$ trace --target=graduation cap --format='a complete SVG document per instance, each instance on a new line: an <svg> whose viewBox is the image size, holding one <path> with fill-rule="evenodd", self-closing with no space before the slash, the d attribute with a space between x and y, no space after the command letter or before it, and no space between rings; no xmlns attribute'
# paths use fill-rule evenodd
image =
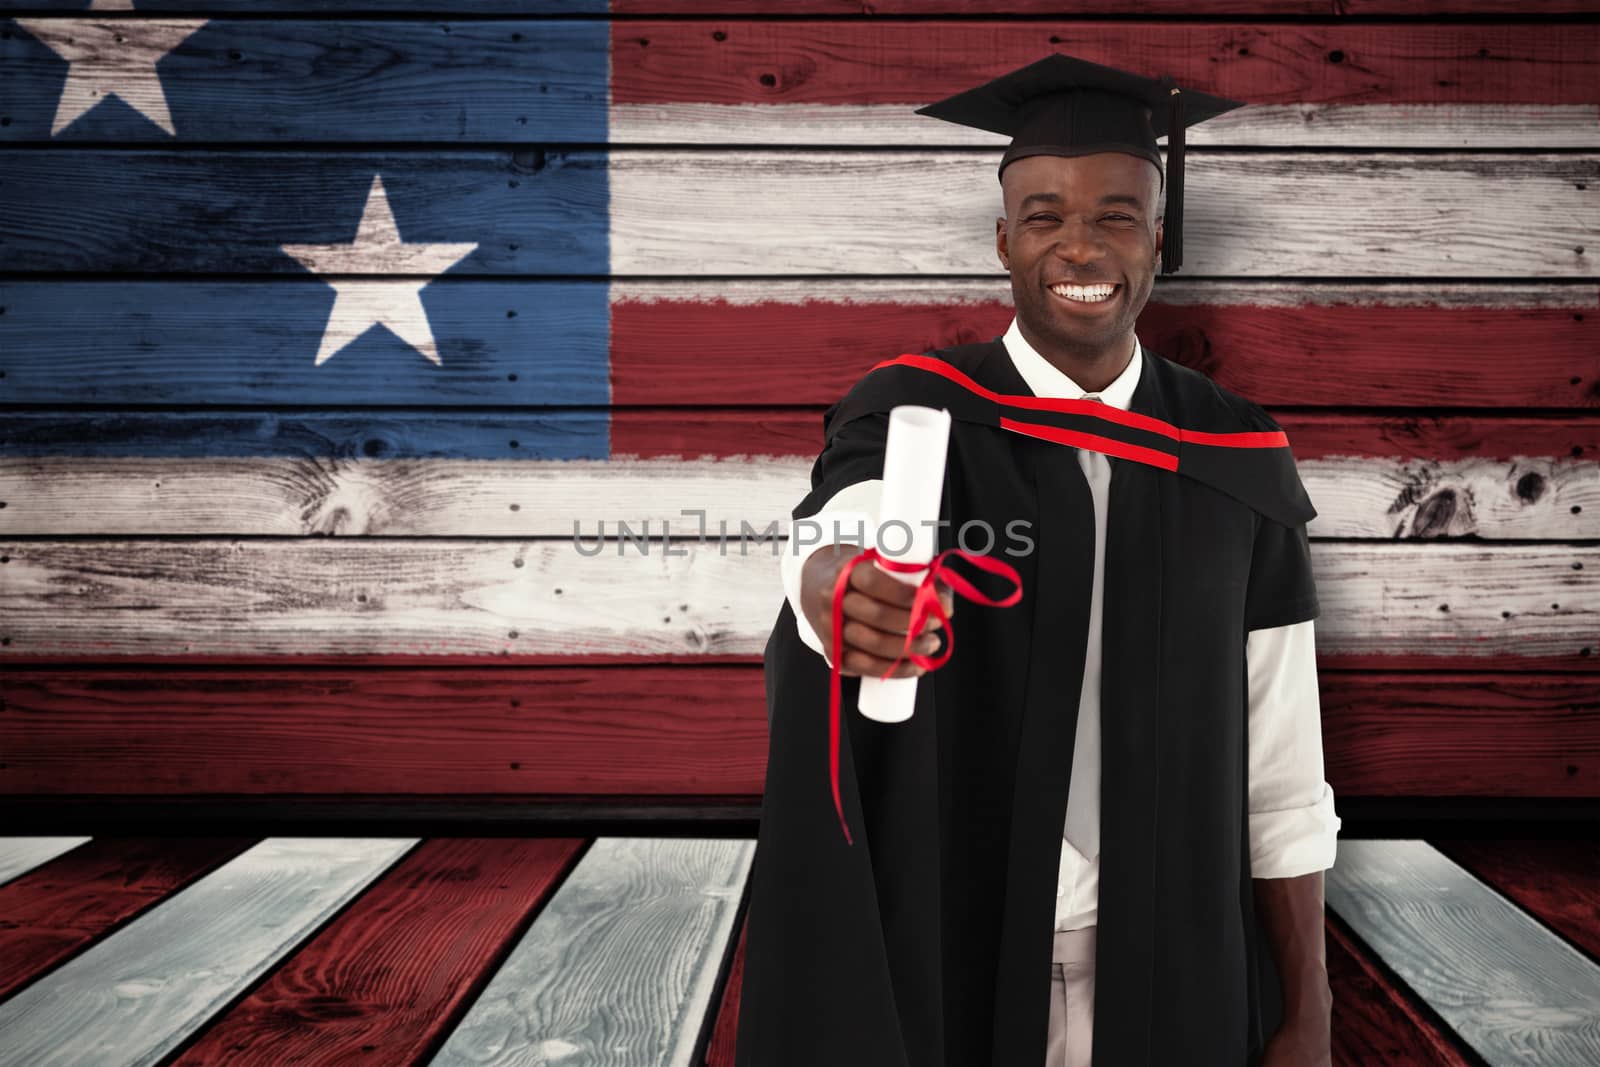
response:
<svg viewBox="0 0 1600 1067"><path fill-rule="evenodd" d="M1149 159L1159 169L1163 166L1155 138L1168 135L1168 162L1163 184L1168 185L1162 256L1163 274L1175 271L1180 263L1185 128L1245 104L1194 90L1180 90L1169 76L1150 78L1058 53L1049 56L976 87L916 110L916 114L1012 136L1013 140L1000 161L999 172L1016 159L1039 154L1074 156L1107 151L1125 152Z"/></svg>

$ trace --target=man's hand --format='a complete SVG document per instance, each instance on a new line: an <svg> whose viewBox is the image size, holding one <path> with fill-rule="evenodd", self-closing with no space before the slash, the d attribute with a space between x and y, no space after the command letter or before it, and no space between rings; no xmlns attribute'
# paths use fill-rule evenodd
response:
<svg viewBox="0 0 1600 1067"><path fill-rule="evenodd" d="M843 604L843 649L838 665L843 676L881 676L902 653L916 587L899 580L868 562L858 565L851 571ZM849 543L819 547L802 566L801 605L806 618L832 656L832 597L838 574L849 561L864 550ZM933 654L939 646L939 619L929 616L912 650L920 654ZM902 661L890 677L920 677L926 670L908 661ZM953 612L953 595L941 583L939 597L947 616Z"/></svg>
<svg viewBox="0 0 1600 1067"><path fill-rule="evenodd" d="M1288 1019L1265 1044L1259 1067L1332 1067L1330 1030L1326 1019Z"/></svg>

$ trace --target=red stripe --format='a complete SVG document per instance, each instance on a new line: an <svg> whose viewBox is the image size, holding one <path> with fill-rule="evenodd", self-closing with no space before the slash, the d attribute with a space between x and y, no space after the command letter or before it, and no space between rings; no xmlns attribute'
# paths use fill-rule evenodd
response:
<svg viewBox="0 0 1600 1067"><path fill-rule="evenodd" d="M1519 12L1508 0L1340 0L1336 10L1325 0L1198 0L1093 0L1071 6L1074 18L1094 15L1157 14L1171 20L1196 17L1237 19L1243 12L1253 17L1302 16L1348 24L1350 19L1382 15L1399 15L1409 17L1475 15L1501 18ZM874 0L870 3L843 3L839 0L784 0L784 15L826 15L842 21L861 21L888 16L964 15L969 16L1038 15L1061 18L1062 0ZM610 13L649 16L711 15L748 18L752 7L750 0L611 0ZM1594 0L1541 0L1537 12L1542 16L1591 14ZM642 25L635 23L618 23L619 27Z"/></svg>
<svg viewBox="0 0 1600 1067"><path fill-rule="evenodd" d="M1275 24L1232 19L1211 24L1102 20L1074 22L1070 44L1059 49L1093 62L1151 74L1166 73L1185 87L1264 105L1325 104L1479 104L1594 105L1600 30L1596 25L1441 24ZM705 22L681 19L611 23L611 97L614 105L683 102L728 104L915 105L939 100L958 88L978 84L1039 58L1046 34L1034 22L946 20L900 23L847 20ZM1314 78L1284 79L1283 69L1304 67L1306 56L1355 56L1355 62L1318 62ZM676 10L727 10L732 0L697 0ZM811 0L809 10L844 8L835 0ZM938 57L934 62L892 62L886 56ZM1247 40L1250 58L1233 59ZM666 13L657 0L650 0L651 13Z"/></svg>
<svg viewBox="0 0 1600 1067"><path fill-rule="evenodd" d="M738 665L714 668L653 664L613 669L517 668L382 669L381 661L310 669L284 656L276 670L168 669L152 666L16 671L7 676L7 712L0 715L0 745L9 766L0 777L0 797L64 804L63 797L91 797L112 805L126 798L266 798L289 809L295 800L373 795L449 801L458 796L533 805L615 798L691 796L730 805L761 797L769 745L761 659L755 655ZM1570 773L1575 754L1600 751L1600 656L1467 656L1454 654L1332 655L1318 648L1326 776L1339 796L1486 796L1561 798L1597 795L1593 773ZM829 803L819 781L817 801Z"/></svg>
<svg viewBox="0 0 1600 1067"><path fill-rule="evenodd" d="M183 671L135 666L125 671L11 670L0 724L0 750L7 765L0 777L0 796L92 795L270 795L503 796L539 794L543 799L691 795L719 801L759 795L763 788L767 731L763 685L760 664L674 667L636 657L629 667L500 668L464 673L450 669L367 669L387 662L380 656L321 671L279 656L275 669L242 669Z"/></svg>
<svg viewBox="0 0 1600 1067"><path fill-rule="evenodd" d="M1209 376L1217 384L1264 406L1364 407L1585 409L1600 407L1600 362L1594 331L1600 320L1600 289L1574 285L1567 301L1547 305L1507 288L1487 293L1482 303L1387 307L1364 296L1327 304L1309 287L1303 305L1263 306L1247 303L1167 304L1159 287L1139 318L1138 336L1148 349ZM611 310L611 367L614 405L831 405L879 359L997 337L1009 326L1013 309L1000 301L935 305L876 299L865 293L853 301L798 300L737 303L717 298L710 282L704 299L647 300L628 297L626 285L614 284ZM780 338L784 359L751 358L751 338Z"/></svg>
<svg viewBox="0 0 1600 1067"><path fill-rule="evenodd" d="M786 15L828 15L840 20L856 21L884 16L987 15L1036 14L1060 18L1063 6L1060 0L874 0L870 3L843 3L839 0L785 0L781 8ZM1202 15L1235 16L1246 10L1257 16L1293 15L1326 18L1330 15L1328 0L1252 0L1242 7L1237 0L1193 0L1175 5L1172 0L1092 1L1081 6L1073 5L1074 16L1150 11L1153 5L1161 15L1172 18ZM751 0L610 0L610 12L614 15L654 16L719 15L747 19L752 9ZM1504 13L1506 0L1365 0L1342 0L1342 7L1361 7L1364 14L1380 13L1412 15L1420 13L1413 8L1444 4L1444 14L1456 14L1462 6L1481 5L1485 14ZM1565 3L1571 11L1586 12L1585 0L1544 0L1548 3ZM642 23L619 23L620 28Z"/></svg>
<svg viewBox="0 0 1600 1067"><path fill-rule="evenodd" d="M1002 417L999 424L1004 428L1056 443L1091 449L1109 455L1127 459L1171 471L1178 470L1178 461L1175 456L1152 449L1128 444L1093 434L1022 422Z"/></svg>

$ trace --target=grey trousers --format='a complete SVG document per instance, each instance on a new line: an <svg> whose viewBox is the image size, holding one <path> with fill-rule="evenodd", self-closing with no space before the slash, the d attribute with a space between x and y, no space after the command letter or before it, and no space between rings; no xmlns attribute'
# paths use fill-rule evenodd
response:
<svg viewBox="0 0 1600 1067"><path fill-rule="evenodd" d="M1052 950L1052 973L1046 1067L1091 1067L1093 1004L1095 984L1095 925L1055 933Z"/></svg>

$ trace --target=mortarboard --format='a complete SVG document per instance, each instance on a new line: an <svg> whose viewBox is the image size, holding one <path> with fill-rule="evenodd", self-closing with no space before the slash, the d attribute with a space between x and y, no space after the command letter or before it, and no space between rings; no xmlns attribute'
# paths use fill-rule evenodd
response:
<svg viewBox="0 0 1600 1067"><path fill-rule="evenodd" d="M1015 159L1041 154L1072 156L1108 151L1126 152L1149 159L1161 170L1162 163L1155 138L1168 135L1168 163L1162 180L1167 189L1162 258L1162 273L1175 272L1181 261L1185 128L1245 104L1194 90L1179 90L1170 77L1149 78L1055 52L1049 56L976 87L918 109L916 113L1013 137L1001 160L999 172Z"/></svg>

